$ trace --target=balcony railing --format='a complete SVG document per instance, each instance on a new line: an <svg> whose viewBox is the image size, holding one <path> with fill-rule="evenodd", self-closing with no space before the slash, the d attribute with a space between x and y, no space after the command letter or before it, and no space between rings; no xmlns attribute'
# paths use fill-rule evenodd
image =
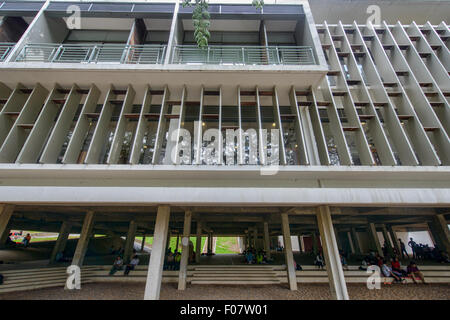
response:
<svg viewBox="0 0 450 320"><path fill-rule="evenodd" d="M203 49L190 45L175 46L172 58L172 63L177 64L209 64L232 65L309 65L316 64L312 48L305 46L209 46Z"/></svg>
<svg viewBox="0 0 450 320"><path fill-rule="evenodd" d="M21 52L17 57L15 61L22 62L42 62L65 63L109 63L132 64L162 64L164 61L166 46L162 45L127 45L111 44L97 45L75 44L28 44L23 48Z"/></svg>
<svg viewBox="0 0 450 320"><path fill-rule="evenodd" d="M0 43L0 62L6 61L5 60L13 48L15 44L16 43Z"/></svg>

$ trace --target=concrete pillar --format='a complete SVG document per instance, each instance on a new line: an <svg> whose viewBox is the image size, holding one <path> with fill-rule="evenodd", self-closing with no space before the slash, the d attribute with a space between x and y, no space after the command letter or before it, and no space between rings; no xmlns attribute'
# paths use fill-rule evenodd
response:
<svg viewBox="0 0 450 320"><path fill-rule="evenodd" d="M362 253L360 241L357 233L356 228L351 228L351 238L352 236L354 250L356 254L360 254Z"/></svg>
<svg viewBox="0 0 450 320"><path fill-rule="evenodd" d="M131 220L129 224L129 227L126 240L123 260L124 258L124 263L128 263L131 259L132 253L133 253L135 237L137 228L137 224L136 224L135 220Z"/></svg>
<svg viewBox="0 0 450 320"><path fill-rule="evenodd" d="M385 243L386 243L387 249L389 254L392 255L393 253L393 248L391 242L389 238L388 232L385 224L382 224L382 231Z"/></svg>
<svg viewBox="0 0 450 320"><path fill-rule="evenodd" d="M159 300L164 261L168 230L169 229L170 207L165 205L158 207L154 231L154 237L148 270L146 285L145 289L144 300Z"/></svg>
<svg viewBox="0 0 450 320"><path fill-rule="evenodd" d="M330 210L328 206L320 206L317 210L317 219L320 233L322 240L322 245L330 286L332 297L337 300L349 300L345 279L340 258L333 227Z"/></svg>
<svg viewBox="0 0 450 320"><path fill-rule="evenodd" d="M339 251L342 251L343 247L342 248L342 244L340 240L339 232L336 227L334 227L334 231L336 239L336 240L338 247Z"/></svg>
<svg viewBox="0 0 450 320"><path fill-rule="evenodd" d="M313 252L316 256L318 253L318 240L316 232L314 232L311 234L312 238L312 246Z"/></svg>
<svg viewBox="0 0 450 320"><path fill-rule="evenodd" d="M4 232L3 231L3 235L0 238L0 249L5 247L6 245L7 237L9 237L9 233L11 232L11 228L8 226L10 225L8 225Z"/></svg>
<svg viewBox="0 0 450 320"><path fill-rule="evenodd" d="M292 251L292 247L290 231L289 225L288 214L284 213L281 216L282 227L284 246L286 266L287 266L288 283L289 283L290 290L297 290L297 284L296 273L294 267L294 259Z"/></svg>
<svg viewBox="0 0 450 320"><path fill-rule="evenodd" d="M212 254L213 240L213 236L212 232L208 232L207 245L207 254L210 255Z"/></svg>
<svg viewBox="0 0 450 320"><path fill-rule="evenodd" d="M72 261L72 265L76 265L80 267L82 266L86 252L88 247L89 239L90 239L94 222L94 211L88 211L85 216L82 228L75 252Z"/></svg>
<svg viewBox="0 0 450 320"><path fill-rule="evenodd" d="M306 250L305 249L304 240L303 235L299 235L301 236L298 236L299 240L300 250L302 253L305 253Z"/></svg>
<svg viewBox="0 0 450 320"><path fill-rule="evenodd" d="M179 245L179 241L180 235L178 234L177 233L176 244L174 251L178 251Z"/></svg>
<svg viewBox="0 0 450 320"><path fill-rule="evenodd" d="M143 235L142 240L141 247L140 251L143 252L145 247L146 237L147 236Z"/></svg>
<svg viewBox="0 0 450 320"><path fill-rule="evenodd" d="M0 239L4 240L6 242L6 238L9 234L10 230L10 228L8 227L10 219L14 210L14 205L6 204L0 204ZM0 246L3 246L5 243L0 243Z"/></svg>
<svg viewBox="0 0 450 320"><path fill-rule="evenodd" d="M199 221L197 221L197 230L196 247L196 251L195 258L197 265L200 261L200 258L202 249L201 244L201 239L202 229L201 222Z"/></svg>
<svg viewBox="0 0 450 320"><path fill-rule="evenodd" d="M434 227L432 230L434 229L433 236L438 242L439 249L442 250L447 251L445 252L450 253L450 233L449 231L447 222L444 215L443 214L440 214L433 216L432 220Z"/></svg>
<svg viewBox="0 0 450 320"><path fill-rule="evenodd" d="M270 242L269 227L268 222L264 222L263 228L264 230L264 249L266 252L267 258L270 259L271 257Z"/></svg>
<svg viewBox="0 0 450 320"><path fill-rule="evenodd" d="M401 255L401 250L400 245L398 241L398 238L396 234L395 230L394 230L392 225L390 225L387 227L393 244L393 246L400 255Z"/></svg>
<svg viewBox="0 0 450 320"><path fill-rule="evenodd" d="M187 267L189 258L189 239L191 231L191 226L192 212L188 210L185 213L184 225L182 241L182 252L180 264L179 277L178 286L178 290L185 290L186 286Z"/></svg>
<svg viewBox="0 0 450 320"><path fill-rule="evenodd" d="M372 243L372 249L376 251L380 256L383 256L383 254L379 239L377 233L376 228L374 223L369 223L368 226L368 233Z"/></svg>
<svg viewBox="0 0 450 320"><path fill-rule="evenodd" d="M253 246L256 251L257 248L257 243L258 235L258 231L257 227L254 227L253 230Z"/></svg>
<svg viewBox="0 0 450 320"><path fill-rule="evenodd" d="M50 258L49 263L54 263L58 252L63 252L70 234L71 226L72 228L72 223L67 221L64 221L61 226L58 237L55 244L52 252Z"/></svg>
<svg viewBox="0 0 450 320"><path fill-rule="evenodd" d="M346 232L350 247L351 253L354 254L355 254L355 248L353 244L351 233L352 232L348 231Z"/></svg>

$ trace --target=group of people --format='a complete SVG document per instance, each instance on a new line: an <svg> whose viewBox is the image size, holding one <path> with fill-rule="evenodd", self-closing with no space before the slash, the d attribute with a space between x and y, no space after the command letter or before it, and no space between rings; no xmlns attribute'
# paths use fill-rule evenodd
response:
<svg viewBox="0 0 450 320"><path fill-rule="evenodd" d="M361 270L367 270L369 266L374 265L378 266L381 270L383 276L389 278L393 278L394 282L401 283L406 283L406 278L411 278L415 284L419 278L423 283L426 283L423 273L419 269L415 261L410 261L409 265L405 268L402 267L398 256L394 256L388 263L388 260L380 255L372 253L365 257L362 262L359 268Z"/></svg>
<svg viewBox="0 0 450 320"><path fill-rule="evenodd" d="M27 233L26 236L23 237L22 240L21 244L25 247L27 247L29 246L31 241L31 237L30 233ZM14 235L11 233L10 232L8 236L6 239L5 245L8 246L16 246L18 243L15 242L10 238Z"/></svg>
<svg viewBox="0 0 450 320"><path fill-rule="evenodd" d="M245 263L250 264L266 264L270 262L272 261L267 257L267 255L266 251L262 250L263 249L257 250L252 247L250 247L245 250L241 253L245 256Z"/></svg>
<svg viewBox="0 0 450 320"><path fill-rule="evenodd" d="M181 253L176 249L173 253L171 248L169 247L166 252L164 260L164 264L163 269L166 270L178 270L180 269L181 255Z"/></svg>
<svg viewBox="0 0 450 320"><path fill-rule="evenodd" d="M113 275L118 271L124 270L124 276L128 276L131 270L134 270L137 265L138 265L140 261L138 256L135 249L134 251L133 249L133 253L131 258L129 262L125 264L124 258L123 255L117 255L114 262L112 267L109 273L109 275Z"/></svg>
<svg viewBox="0 0 450 320"><path fill-rule="evenodd" d="M412 254L412 258L416 260L433 260L440 263L450 263L449 255L446 251L442 250L436 246L433 248L428 245L429 244L416 243L412 237L407 245L411 248ZM396 248L393 247L394 255L401 256L403 260L406 256L406 258L410 259L408 252L407 252L405 243L400 239L398 240L400 247L400 252L398 252ZM386 257L388 254L388 249L386 241L383 246L383 253Z"/></svg>

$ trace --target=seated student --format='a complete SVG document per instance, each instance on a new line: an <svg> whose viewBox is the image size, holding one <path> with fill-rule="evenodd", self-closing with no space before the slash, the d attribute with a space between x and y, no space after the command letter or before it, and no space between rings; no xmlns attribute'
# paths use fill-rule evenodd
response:
<svg viewBox="0 0 450 320"><path fill-rule="evenodd" d="M22 242L25 247L29 247L28 246L30 243L31 239L31 235L29 233L24 237Z"/></svg>
<svg viewBox="0 0 450 320"><path fill-rule="evenodd" d="M322 269L324 268L324 261L322 256L320 252L316 257L315 260L314 264L319 268Z"/></svg>
<svg viewBox="0 0 450 320"><path fill-rule="evenodd" d="M407 275L406 271L401 268L401 264L398 258L399 257L394 257L391 262L391 267L393 271L399 274L403 277L406 277Z"/></svg>
<svg viewBox="0 0 450 320"><path fill-rule="evenodd" d="M170 270L174 270L175 265L174 254L170 251L168 251L167 258L167 269Z"/></svg>
<svg viewBox="0 0 450 320"><path fill-rule="evenodd" d="M251 250L248 250L246 256L246 260L248 264L252 264L253 262L253 254Z"/></svg>
<svg viewBox="0 0 450 320"><path fill-rule="evenodd" d="M417 284L416 277L416 276L420 278L425 285L426 283L424 277L422 273L418 268L415 262L413 261L411 261L407 268L407 272L408 276L412 278L413 282Z"/></svg>
<svg viewBox="0 0 450 320"><path fill-rule="evenodd" d="M8 246L15 246L16 244L15 242L11 240L12 233L9 233L8 238L7 236L5 245Z"/></svg>
<svg viewBox="0 0 450 320"><path fill-rule="evenodd" d="M181 253L177 251L176 250L174 257L174 270L179 270L180 268L181 257Z"/></svg>
<svg viewBox="0 0 450 320"><path fill-rule="evenodd" d="M348 266L347 262L345 258L342 254L340 254L340 258L342 266L344 270L348 270Z"/></svg>
<svg viewBox="0 0 450 320"><path fill-rule="evenodd" d="M122 256L117 256L109 273L109 275L113 275L114 274L118 271L123 269L123 261L121 257Z"/></svg>
<svg viewBox="0 0 450 320"><path fill-rule="evenodd" d="M396 272L394 271L387 265L385 260L383 260L383 263L381 268L382 272L385 277L393 277L395 282L400 282L404 281L404 279L402 280L401 276Z"/></svg>
<svg viewBox="0 0 450 320"><path fill-rule="evenodd" d="M139 263L139 259L137 255L134 255L129 264L128 263L124 272L124 275L128 275L130 271L135 269L135 268L138 264Z"/></svg>
<svg viewBox="0 0 450 320"><path fill-rule="evenodd" d="M361 265L358 270L367 271L368 267L369 266L371 265L370 258L368 257L366 257L362 260Z"/></svg>
<svg viewBox="0 0 450 320"><path fill-rule="evenodd" d="M258 264L262 264L263 262L263 254L261 250L259 251L258 252L256 256L256 263Z"/></svg>

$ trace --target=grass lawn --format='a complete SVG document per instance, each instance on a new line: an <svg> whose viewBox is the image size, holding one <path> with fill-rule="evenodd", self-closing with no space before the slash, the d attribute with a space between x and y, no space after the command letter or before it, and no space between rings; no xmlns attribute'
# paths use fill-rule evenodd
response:
<svg viewBox="0 0 450 320"><path fill-rule="evenodd" d="M240 252L236 250L237 246L237 238L235 237L218 237L217 240L215 253L218 254L226 254L237 253Z"/></svg>

